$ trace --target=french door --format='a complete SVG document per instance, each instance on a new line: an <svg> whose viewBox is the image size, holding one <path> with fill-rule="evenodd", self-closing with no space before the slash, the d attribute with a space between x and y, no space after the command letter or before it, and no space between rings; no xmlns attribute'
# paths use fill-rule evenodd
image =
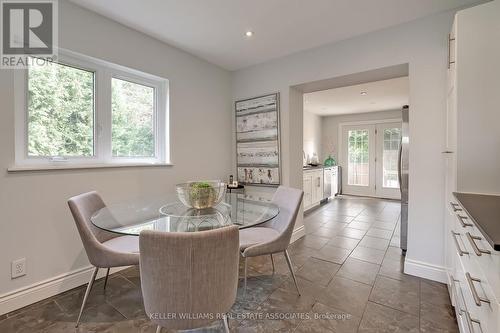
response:
<svg viewBox="0 0 500 333"><path fill-rule="evenodd" d="M400 199L400 195L398 175L399 151L401 136L401 123L395 122L393 123L386 123L342 126L342 157L341 162L344 172L342 173L343 189L343 194L370 196L396 199Z"/></svg>
<svg viewBox="0 0 500 333"><path fill-rule="evenodd" d="M343 141L342 146L344 151L342 161L344 172L342 172L342 192L345 194L375 196L375 165L373 162L375 159L375 146L374 142L375 134L375 125L355 125L351 126L343 126L343 131L342 135Z"/></svg>

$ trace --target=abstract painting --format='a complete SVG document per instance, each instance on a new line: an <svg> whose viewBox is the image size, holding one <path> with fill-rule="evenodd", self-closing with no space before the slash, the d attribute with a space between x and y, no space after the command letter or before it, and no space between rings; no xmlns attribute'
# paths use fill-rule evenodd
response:
<svg viewBox="0 0 500 333"><path fill-rule="evenodd" d="M251 185L278 185L281 183L280 160L280 142L279 119L279 94L275 93L269 95L238 101L235 103L236 125L237 180L241 183Z"/></svg>

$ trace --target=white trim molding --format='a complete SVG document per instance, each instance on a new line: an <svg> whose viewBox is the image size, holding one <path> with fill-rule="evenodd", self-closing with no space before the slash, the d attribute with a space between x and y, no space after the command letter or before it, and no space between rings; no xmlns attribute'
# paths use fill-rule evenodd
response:
<svg viewBox="0 0 500 333"><path fill-rule="evenodd" d="M415 276L435 281L443 283L447 283L447 276L446 272L445 267L431 264L407 258L405 258L404 273Z"/></svg>
<svg viewBox="0 0 500 333"><path fill-rule="evenodd" d="M305 226L303 225L301 225L293 231L291 239L291 243L292 243L301 238L305 236L306 235L305 230Z"/></svg>
<svg viewBox="0 0 500 333"><path fill-rule="evenodd" d="M7 293L0 296L0 315L2 315L35 303L64 292L88 283L92 274L93 266L87 266L87 267L79 269L66 273L60 275ZM111 274L129 267L121 267L117 268L112 268L109 273ZM105 277L106 269L100 269L97 278Z"/></svg>

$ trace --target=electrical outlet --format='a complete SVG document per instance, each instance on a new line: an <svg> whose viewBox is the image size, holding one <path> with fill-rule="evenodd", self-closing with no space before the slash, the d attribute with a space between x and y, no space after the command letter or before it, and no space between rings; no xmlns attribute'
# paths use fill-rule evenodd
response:
<svg viewBox="0 0 500 333"><path fill-rule="evenodd" d="M26 275L26 258L22 258L11 262L11 277L12 279L20 277Z"/></svg>

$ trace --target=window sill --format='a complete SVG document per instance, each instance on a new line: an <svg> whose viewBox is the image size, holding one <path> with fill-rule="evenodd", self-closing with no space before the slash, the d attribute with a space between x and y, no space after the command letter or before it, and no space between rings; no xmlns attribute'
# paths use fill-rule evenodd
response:
<svg viewBox="0 0 500 333"><path fill-rule="evenodd" d="M10 167L6 170L10 173L19 172L42 171L72 170L89 169L97 169L120 168L126 168L149 167L169 167L175 165L171 163L110 163L108 164L100 164L60 165L34 165L16 166Z"/></svg>

